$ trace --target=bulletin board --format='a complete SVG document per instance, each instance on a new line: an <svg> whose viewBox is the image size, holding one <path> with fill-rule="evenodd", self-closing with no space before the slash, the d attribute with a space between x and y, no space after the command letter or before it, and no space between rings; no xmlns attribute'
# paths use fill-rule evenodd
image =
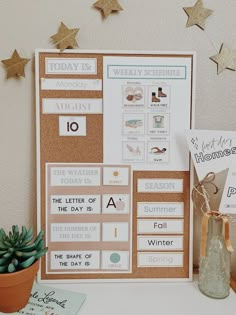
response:
<svg viewBox="0 0 236 315"><path fill-rule="evenodd" d="M191 52L141 52L119 51L36 50L36 64L37 196L38 229L44 229L48 252L41 260L39 281L186 281L192 278L192 208L190 200L191 179L189 151L185 138L185 131L192 127L194 109L195 65L195 54Z"/></svg>

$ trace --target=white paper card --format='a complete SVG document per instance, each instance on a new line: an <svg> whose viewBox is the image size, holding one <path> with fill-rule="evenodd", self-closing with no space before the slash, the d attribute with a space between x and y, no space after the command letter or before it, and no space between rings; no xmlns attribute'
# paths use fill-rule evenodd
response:
<svg viewBox="0 0 236 315"><path fill-rule="evenodd" d="M52 251L51 254L51 269L67 270L70 269L99 269L100 267L100 251Z"/></svg>
<svg viewBox="0 0 236 315"><path fill-rule="evenodd" d="M83 91L81 90L87 91L91 90L96 91L101 91L102 89L102 80L96 79L58 79L51 79L41 78L41 89L44 90L74 90Z"/></svg>
<svg viewBox="0 0 236 315"><path fill-rule="evenodd" d="M100 223L52 223L50 226L51 238L51 242L93 242L100 241Z"/></svg>
<svg viewBox="0 0 236 315"><path fill-rule="evenodd" d="M45 58L45 70L46 74L59 74L68 75L75 74L79 75L84 74L97 74L97 59L95 58Z"/></svg>
<svg viewBox="0 0 236 315"><path fill-rule="evenodd" d="M229 167L231 159L236 153L236 132L230 131L208 130L187 130L186 133L187 140L193 161L199 180L201 180L210 172L217 173Z"/></svg>
<svg viewBox="0 0 236 315"><path fill-rule="evenodd" d="M59 116L59 135L62 136L86 136L86 117L84 116Z"/></svg>
<svg viewBox="0 0 236 315"><path fill-rule="evenodd" d="M154 253L138 253L138 267L182 267L183 265L183 253L156 253L152 252Z"/></svg>
<svg viewBox="0 0 236 315"><path fill-rule="evenodd" d="M101 212L101 196L99 195L52 195L51 198L51 214L97 214Z"/></svg>
<svg viewBox="0 0 236 315"><path fill-rule="evenodd" d="M107 222L102 224L102 239L105 243L106 241L110 242L128 242L129 238L129 226L127 222Z"/></svg>
<svg viewBox="0 0 236 315"><path fill-rule="evenodd" d="M127 251L102 251L102 269L105 270L105 269L110 270L128 270L129 268L129 252Z"/></svg>
<svg viewBox="0 0 236 315"><path fill-rule="evenodd" d="M103 170L103 185L125 186L129 185L128 184L129 176L129 169L126 167L104 167Z"/></svg>
<svg viewBox="0 0 236 315"><path fill-rule="evenodd" d="M51 186L99 186L100 184L100 168L98 167L64 167L66 168L60 167L52 167L51 170L51 183L50 181Z"/></svg>
<svg viewBox="0 0 236 315"><path fill-rule="evenodd" d="M172 236L174 237L166 236L162 237L148 236L138 236L138 250L161 250L165 251L172 250L183 250L183 236Z"/></svg>
<svg viewBox="0 0 236 315"><path fill-rule="evenodd" d="M182 217L184 213L184 203L182 202L175 203L173 202L138 202L137 205L137 213L138 217L166 217Z"/></svg>
<svg viewBox="0 0 236 315"><path fill-rule="evenodd" d="M236 158L232 158L228 172L228 173L222 196L221 202L219 208L220 213L236 214Z"/></svg>
<svg viewBox="0 0 236 315"><path fill-rule="evenodd" d="M43 98L42 101L42 110L43 114L101 114L103 109L102 108L102 99L96 98L92 99L72 98Z"/></svg>
<svg viewBox="0 0 236 315"><path fill-rule="evenodd" d="M155 220L147 219L141 220L143 219L138 219L137 225L137 229L139 234L182 234L183 232L183 219L169 220L170 219L162 220Z"/></svg>
<svg viewBox="0 0 236 315"><path fill-rule="evenodd" d="M104 194L102 197L102 213L107 214L122 214L129 213L130 208L129 201L130 196L127 194Z"/></svg>
<svg viewBox="0 0 236 315"><path fill-rule="evenodd" d="M140 192L149 193L182 193L183 191L183 180L181 179L164 178L160 179L153 179L149 178L151 179L138 179L137 185L138 185L137 189L140 194Z"/></svg>

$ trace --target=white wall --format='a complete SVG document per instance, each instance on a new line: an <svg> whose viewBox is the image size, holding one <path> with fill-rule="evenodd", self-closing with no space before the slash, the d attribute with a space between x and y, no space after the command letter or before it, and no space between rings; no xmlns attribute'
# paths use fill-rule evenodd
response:
<svg viewBox="0 0 236 315"><path fill-rule="evenodd" d="M213 15L206 20L206 33L197 27L184 28L188 17L182 8L186 6L192 6L196 0L119 0L125 10L117 14L113 14L104 21L99 13L92 5L96 0L10 0L6 1L0 0L0 59L8 59L16 48L22 57L31 58L36 48L54 48L49 36L56 33L62 20L70 28L81 27L78 37L79 49L158 50L189 50L197 52L196 110L195 123L198 129L209 129L236 130L235 118L236 96L236 72L228 70L217 76L217 65L210 60L208 56L215 55L223 42L236 51L236 39L235 35L236 23L235 15L236 9L236 0L204 0L204 6L215 11ZM0 226L9 227L15 223L29 225L36 222L36 201L35 124L34 69L33 61L25 67L26 79L6 79L4 67L0 66L0 200L1 204L0 215ZM195 239L199 238L199 213L195 212ZM198 259L198 242L194 242L195 246L195 264ZM217 207L218 199L213 206ZM220 176L219 185L222 181Z"/></svg>

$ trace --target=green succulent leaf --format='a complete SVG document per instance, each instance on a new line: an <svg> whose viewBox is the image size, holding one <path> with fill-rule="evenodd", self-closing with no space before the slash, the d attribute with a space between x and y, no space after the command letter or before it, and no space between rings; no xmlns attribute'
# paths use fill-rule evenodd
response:
<svg viewBox="0 0 236 315"><path fill-rule="evenodd" d="M8 266L8 272L11 273L15 271L16 271L15 265L12 263L11 262Z"/></svg>
<svg viewBox="0 0 236 315"><path fill-rule="evenodd" d="M48 249L44 247L45 245L43 238L44 232L42 229L34 239L33 231L32 227L27 230L23 225L20 232L18 225L12 225L11 229L7 234L1 227L0 232L0 273L14 272L21 269L27 268L46 253Z"/></svg>

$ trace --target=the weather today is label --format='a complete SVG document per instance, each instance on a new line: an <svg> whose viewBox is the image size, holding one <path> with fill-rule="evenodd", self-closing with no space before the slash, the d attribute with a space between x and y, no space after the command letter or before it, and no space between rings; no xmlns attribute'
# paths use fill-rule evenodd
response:
<svg viewBox="0 0 236 315"><path fill-rule="evenodd" d="M100 184L100 175L101 169L98 167L52 167L51 170L51 180L50 182L51 186L99 186Z"/></svg>
<svg viewBox="0 0 236 315"><path fill-rule="evenodd" d="M101 196L99 195L61 195L63 196L57 195L52 195L51 198L51 213L54 214L79 214L77 213L86 214L91 214L100 213L101 211Z"/></svg>

